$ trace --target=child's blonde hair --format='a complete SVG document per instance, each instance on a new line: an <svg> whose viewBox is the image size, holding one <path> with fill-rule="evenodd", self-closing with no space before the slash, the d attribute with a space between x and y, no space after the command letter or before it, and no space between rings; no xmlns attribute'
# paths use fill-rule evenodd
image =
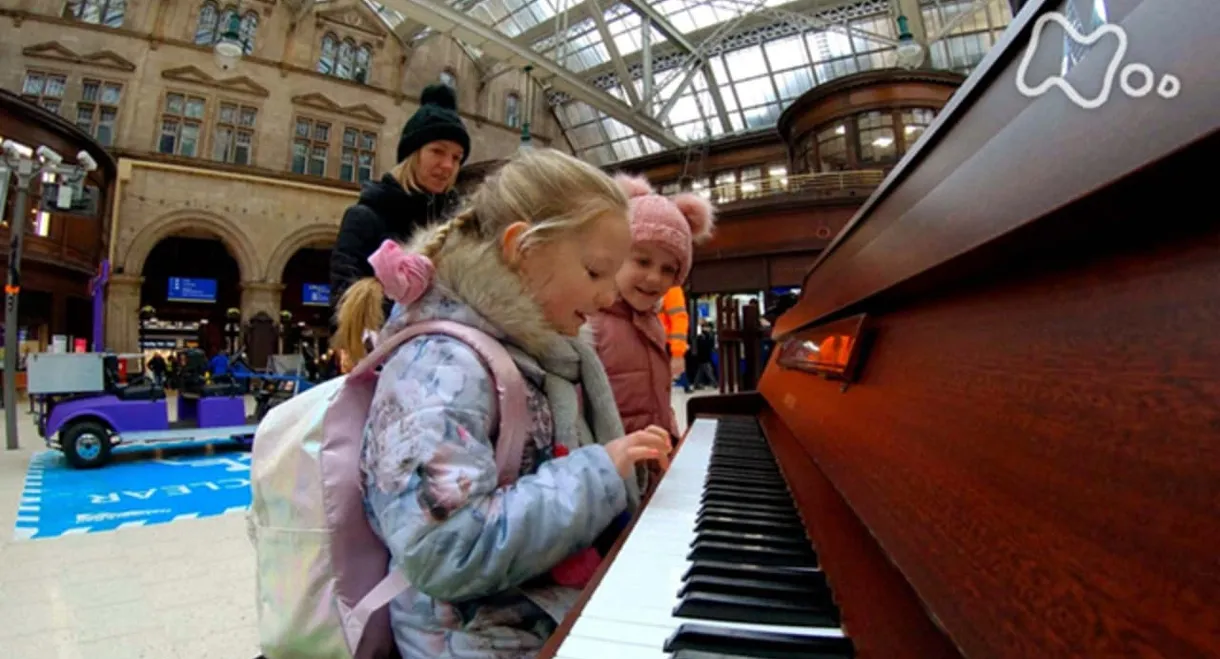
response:
<svg viewBox="0 0 1220 659"><path fill-rule="evenodd" d="M626 193L615 180L594 166L553 149L530 149L522 151L485 180L472 195L464 209L438 229L421 251L435 263L440 261L451 236L464 232L488 243L500 241L506 229L516 222L526 222L530 227L522 234L520 247L524 249L584 230L597 219L610 214L627 215L628 203ZM331 346L347 352L353 363L365 357L364 335L367 330L378 331L385 322L383 307L384 290L377 278L366 278L353 283L340 299L336 315L338 328ZM502 258L502 250L490 250L498 258Z"/></svg>

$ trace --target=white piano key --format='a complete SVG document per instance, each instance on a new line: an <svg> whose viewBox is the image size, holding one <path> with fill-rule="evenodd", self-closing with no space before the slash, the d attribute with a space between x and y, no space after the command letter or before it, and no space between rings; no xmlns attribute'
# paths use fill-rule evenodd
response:
<svg viewBox="0 0 1220 659"><path fill-rule="evenodd" d="M836 628L784 626L688 619L673 617L673 610L679 602L678 593L689 564L686 558L695 535L694 528L716 433L717 420L699 418L692 426L681 448L625 542L556 655L559 659L583 659L665 657L664 642L684 623L694 623L722 628L814 636L843 637L843 630Z"/></svg>
<svg viewBox="0 0 1220 659"><path fill-rule="evenodd" d="M581 637L573 638L569 636L557 654L557 658L570 659L667 659L667 655L663 650L663 644L652 647L626 642L622 639L612 640L604 640Z"/></svg>

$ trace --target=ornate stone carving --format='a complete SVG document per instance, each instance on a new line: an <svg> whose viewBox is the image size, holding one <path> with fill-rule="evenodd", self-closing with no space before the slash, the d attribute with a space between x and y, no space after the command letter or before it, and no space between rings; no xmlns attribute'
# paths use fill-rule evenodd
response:
<svg viewBox="0 0 1220 659"><path fill-rule="evenodd" d="M62 44L52 41L29 46L23 49L22 53L27 57L60 61L80 65L92 66L126 72L131 72L136 69L136 65L111 50L103 50L84 55L78 54Z"/></svg>

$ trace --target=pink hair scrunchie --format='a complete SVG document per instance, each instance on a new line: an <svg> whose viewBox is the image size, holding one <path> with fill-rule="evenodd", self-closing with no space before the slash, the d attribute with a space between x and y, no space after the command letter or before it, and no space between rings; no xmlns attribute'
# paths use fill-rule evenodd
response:
<svg viewBox="0 0 1220 659"><path fill-rule="evenodd" d="M394 240L386 240L367 260L373 268L375 275L382 285L388 297L401 304L408 305L419 299L430 288L435 271L434 266L430 259L424 255L407 251Z"/></svg>

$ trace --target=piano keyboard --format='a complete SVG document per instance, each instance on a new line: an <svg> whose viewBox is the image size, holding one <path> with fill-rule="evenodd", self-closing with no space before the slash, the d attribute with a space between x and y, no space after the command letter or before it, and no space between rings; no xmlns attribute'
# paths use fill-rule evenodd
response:
<svg viewBox="0 0 1220 659"><path fill-rule="evenodd" d="M753 418L697 419L643 513L555 655L559 659L698 659L750 657L838 659L854 657L852 644L839 625L839 613L770 450Z"/></svg>

